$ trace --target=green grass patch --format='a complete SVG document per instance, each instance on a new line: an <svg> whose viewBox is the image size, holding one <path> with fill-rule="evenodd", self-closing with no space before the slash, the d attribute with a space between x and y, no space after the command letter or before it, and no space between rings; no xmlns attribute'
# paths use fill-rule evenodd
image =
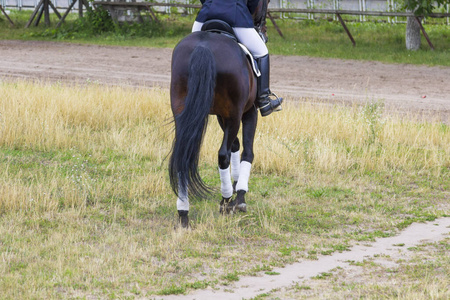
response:
<svg viewBox="0 0 450 300"><path fill-rule="evenodd" d="M280 275L280 273L278 272L270 271L266 271L265 274L268 275L272 275L270 276L276 275Z"/></svg>

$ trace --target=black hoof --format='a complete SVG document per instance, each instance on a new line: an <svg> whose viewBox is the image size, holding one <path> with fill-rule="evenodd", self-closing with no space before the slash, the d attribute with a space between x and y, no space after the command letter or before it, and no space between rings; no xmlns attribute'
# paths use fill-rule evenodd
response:
<svg viewBox="0 0 450 300"><path fill-rule="evenodd" d="M232 201L231 202L232 197L226 198L222 197L222 199L220 203L220 207L219 212L222 214L229 214L232 209L231 205Z"/></svg>
<svg viewBox="0 0 450 300"><path fill-rule="evenodd" d="M180 224L182 228L189 228L189 222L188 211L180 210L178 210L179 216L179 224Z"/></svg>
<svg viewBox="0 0 450 300"><path fill-rule="evenodd" d="M245 194L246 192L242 190L239 190L235 199L231 201L231 197L227 199L223 198L220 205L220 213L225 214L227 214L239 212L247 212L247 207L245 201Z"/></svg>
<svg viewBox="0 0 450 300"><path fill-rule="evenodd" d="M245 201L245 196L246 192L243 190L238 190L237 193L236 199L234 200L235 204L234 207L234 211L247 212L247 207Z"/></svg>

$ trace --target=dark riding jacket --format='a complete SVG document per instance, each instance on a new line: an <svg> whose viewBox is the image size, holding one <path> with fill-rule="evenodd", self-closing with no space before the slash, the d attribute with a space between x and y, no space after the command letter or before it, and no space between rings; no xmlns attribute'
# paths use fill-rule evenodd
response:
<svg viewBox="0 0 450 300"><path fill-rule="evenodd" d="M227 22L230 26L235 27L253 28L254 27L252 15L255 11L257 7L260 0L205 0L201 1L203 5L197 16L196 21L204 23L205 22L212 19L218 19Z"/></svg>

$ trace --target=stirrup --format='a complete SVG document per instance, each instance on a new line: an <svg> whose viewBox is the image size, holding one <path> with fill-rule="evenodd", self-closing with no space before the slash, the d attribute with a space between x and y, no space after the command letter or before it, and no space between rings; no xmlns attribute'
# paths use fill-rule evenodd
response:
<svg viewBox="0 0 450 300"><path fill-rule="evenodd" d="M281 103L282 105L283 99L283 98L278 97L276 94L270 91L268 95L263 99L265 100L259 100L258 106L262 116L267 116L271 114L273 112L282 110ZM270 99L271 96L273 96L277 99ZM261 105L260 107L259 105L260 103Z"/></svg>

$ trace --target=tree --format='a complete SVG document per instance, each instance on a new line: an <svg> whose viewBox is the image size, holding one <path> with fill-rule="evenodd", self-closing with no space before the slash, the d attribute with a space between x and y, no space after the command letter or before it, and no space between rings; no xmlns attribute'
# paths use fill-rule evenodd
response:
<svg viewBox="0 0 450 300"><path fill-rule="evenodd" d="M414 12L415 16L419 18L418 20L421 21L422 17L427 16L432 13L433 9L443 6L450 3L450 0L404 0L404 6L407 11ZM421 38L420 27L415 17L408 17L407 19L406 34L405 38L406 42L406 48L409 50L419 50L421 42Z"/></svg>
<svg viewBox="0 0 450 300"><path fill-rule="evenodd" d="M406 49L408 50L412 50L414 51L419 50L421 43L421 36L420 27L415 17L407 17L406 33L405 35Z"/></svg>
<svg viewBox="0 0 450 300"><path fill-rule="evenodd" d="M445 5L450 3L450 0L404 0L404 5L407 10L414 12L416 16L427 16L432 13L433 9L438 8Z"/></svg>

